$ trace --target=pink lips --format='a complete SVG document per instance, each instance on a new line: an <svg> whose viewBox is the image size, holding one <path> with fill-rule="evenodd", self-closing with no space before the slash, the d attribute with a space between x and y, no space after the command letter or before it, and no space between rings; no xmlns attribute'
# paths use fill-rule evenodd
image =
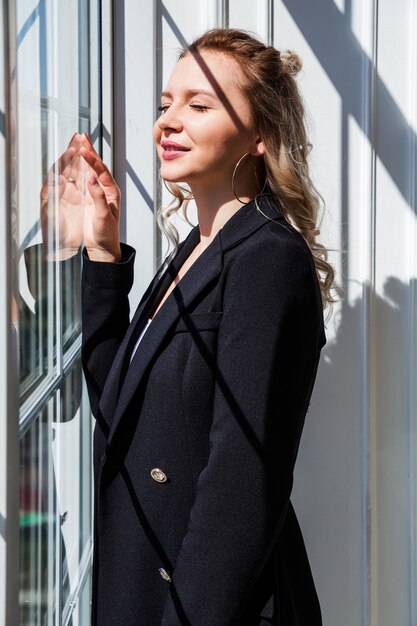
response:
<svg viewBox="0 0 417 626"><path fill-rule="evenodd" d="M162 156L163 160L171 160L183 155L191 149L174 142L167 140L163 140L160 144L163 149Z"/></svg>

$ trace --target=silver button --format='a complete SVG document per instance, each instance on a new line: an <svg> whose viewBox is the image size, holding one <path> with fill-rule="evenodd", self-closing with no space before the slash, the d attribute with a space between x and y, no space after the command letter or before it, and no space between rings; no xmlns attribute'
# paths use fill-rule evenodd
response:
<svg viewBox="0 0 417 626"><path fill-rule="evenodd" d="M159 468L153 468L150 473L153 479L158 482L163 483L167 481L167 476L164 471Z"/></svg>
<svg viewBox="0 0 417 626"><path fill-rule="evenodd" d="M163 568L161 568L163 567L159 568L159 572L162 578L168 582L171 582L171 577L169 573Z"/></svg>

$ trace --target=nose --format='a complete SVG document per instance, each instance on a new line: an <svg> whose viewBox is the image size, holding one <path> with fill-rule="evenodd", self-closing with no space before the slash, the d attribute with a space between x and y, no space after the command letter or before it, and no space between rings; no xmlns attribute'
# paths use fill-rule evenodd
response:
<svg viewBox="0 0 417 626"><path fill-rule="evenodd" d="M172 130L173 131L178 132L182 130L182 122L178 113L178 110L172 104L165 112L161 114L157 121L158 125L162 131Z"/></svg>

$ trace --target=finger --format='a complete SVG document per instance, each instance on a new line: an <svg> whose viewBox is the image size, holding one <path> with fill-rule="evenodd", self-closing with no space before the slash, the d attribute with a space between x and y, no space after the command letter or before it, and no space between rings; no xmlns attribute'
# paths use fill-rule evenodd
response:
<svg viewBox="0 0 417 626"><path fill-rule="evenodd" d="M53 164L43 182L41 190L41 197L48 192L48 187L51 187L58 183L59 185L59 177L64 171L66 169L76 153L76 150L74 146L72 146L66 150L54 164Z"/></svg>
<svg viewBox="0 0 417 626"><path fill-rule="evenodd" d="M98 154L95 150L90 144L85 141L82 141L80 149L80 154L98 175L103 172L107 169L104 163Z"/></svg>
<svg viewBox="0 0 417 626"><path fill-rule="evenodd" d="M74 157L76 153L76 149L73 145L66 150L52 166L49 171L47 177L44 182L48 180L54 181L54 178L60 175L65 169L69 164Z"/></svg>
<svg viewBox="0 0 417 626"><path fill-rule="evenodd" d="M88 142L92 148L94 148L93 144L89 136L86 132L84 132L81 137L83 140L83 138L87 139Z"/></svg>
<svg viewBox="0 0 417 626"><path fill-rule="evenodd" d="M68 144L68 147L72 146L72 144L75 148L78 142L79 144L80 136L78 132L75 132L73 136L71 138Z"/></svg>
<svg viewBox="0 0 417 626"><path fill-rule="evenodd" d="M99 157L100 156L95 149L93 144L90 139L88 135L84 131L80 136L79 140L81 145L85 146L88 149L92 151L95 155Z"/></svg>
<svg viewBox="0 0 417 626"><path fill-rule="evenodd" d="M40 196L41 200L41 206L43 206L50 200L54 200L54 191L57 186L59 189L59 198L61 198L65 190L68 181L64 175L59 175L56 177L52 174L47 176L41 190Z"/></svg>
<svg viewBox="0 0 417 626"><path fill-rule="evenodd" d="M60 175L56 176L53 167L48 173L44 180L41 188L40 195L42 203L46 201L55 185L60 183Z"/></svg>
<svg viewBox="0 0 417 626"><path fill-rule="evenodd" d="M99 180L101 185L105 187L117 187L116 183L112 175L104 163L96 152L93 147L88 145L84 142L80 149L80 153L81 155L92 169L95 175Z"/></svg>
<svg viewBox="0 0 417 626"><path fill-rule="evenodd" d="M61 174L70 163L71 161L74 157L76 153L76 148L73 146L71 146L63 153L56 163L56 169L58 174Z"/></svg>
<svg viewBox="0 0 417 626"><path fill-rule="evenodd" d="M61 197L64 191L67 184L67 180L65 176L61 175L60 174L59 178L60 197Z"/></svg>
<svg viewBox="0 0 417 626"><path fill-rule="evenodd" d="M82 161L81 157L78 152L77 152L67 165L62 172L67 179L67 181L72 183L75 188L79 188L81 181L81 165Z"/></svg>
<svg viewBox="0 0 417 626"><path fill-rule="evenodd" d="M94 175L89 178L87 182L88 188L92 197L94 201L95 209L96 209L95 214L97 218L102 219L108 217L110 211L109 209L104 191L99 183L97 178Z"/></svg>

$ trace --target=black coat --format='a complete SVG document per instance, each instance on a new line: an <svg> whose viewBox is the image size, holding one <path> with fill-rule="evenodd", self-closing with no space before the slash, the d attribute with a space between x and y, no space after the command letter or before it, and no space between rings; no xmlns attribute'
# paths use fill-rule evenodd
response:
<svg viewBox="0 0 417 626"><path fill-rule="evenodd" d="M299 441L316 374L320 351L325 342L321 299L313 259L304 240L264 195L258 198L259 212L253 201L233 215L171 293L148 328L130 365L130 353L142 328L186 258L200 240L198 226L193 229L166 270L158 272L143 297L130 324L128 297L133 278L134 249L123 244L123 259L117 264L92 262L84 251L83 283L83 364L96 423L94 435L95 509L92 624L102 626L216 626L267 624L314 626L321 624L320 610L299 526L289 500Z"/></svg>

